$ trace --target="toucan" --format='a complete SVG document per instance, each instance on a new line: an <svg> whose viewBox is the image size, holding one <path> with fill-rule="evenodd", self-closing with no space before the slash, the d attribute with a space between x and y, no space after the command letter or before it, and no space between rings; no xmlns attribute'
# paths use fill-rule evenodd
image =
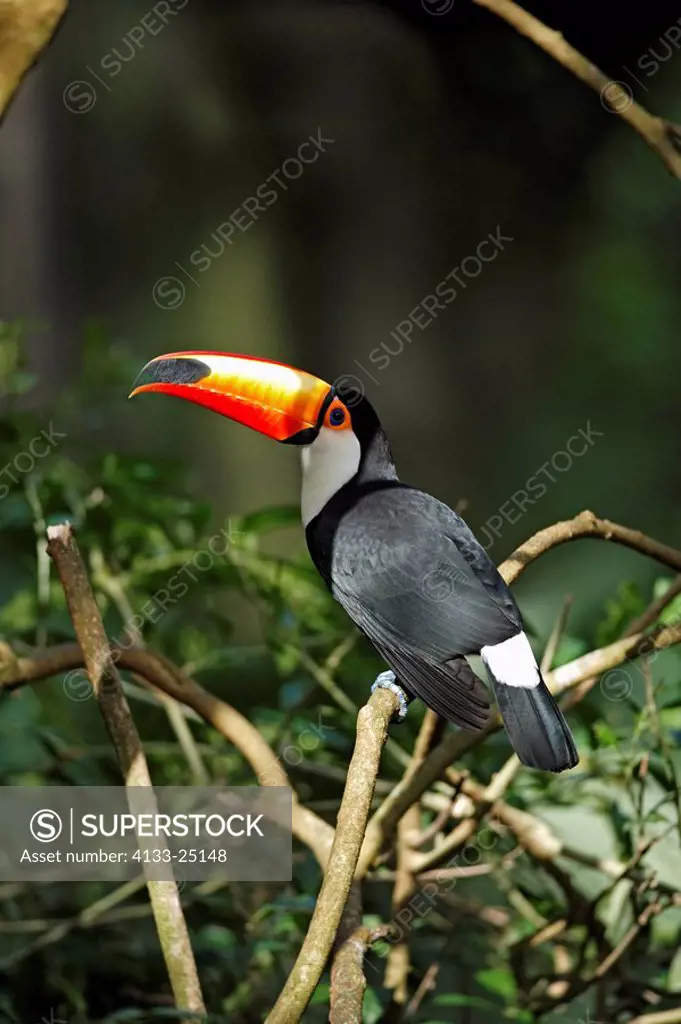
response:
<svg viewBox="0 0 681 1024"><path fill-rule="evenodd" d="M490 711L486 687L468 663L467 656L479 653L488 673L506 731L522 764L556 773L574 767L579 759L569 727L540 673L516 601L494 565L463 519L440 500L399 480L387 438L374 409L358 387L346 393L311 374L277 362L249 356L203 351L185 351L161 355L146 364L135 382L130 398L144 392L161 392L193 401L278 441L301 448L302 474L301 514L310 556L331 592L390 667L376 682L395 690L404 713L408 700L418 697L437 714L467 730L478 731L488 723Z"/></svg>

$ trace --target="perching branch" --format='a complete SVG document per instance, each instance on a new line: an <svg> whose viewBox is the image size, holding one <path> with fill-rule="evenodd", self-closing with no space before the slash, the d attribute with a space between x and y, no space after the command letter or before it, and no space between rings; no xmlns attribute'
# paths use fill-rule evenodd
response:
<svg viewBox="0 0 681 1024"><path fill-rule="evenodd" d="M114 747L128 793L132 787L153 787L140 738L131 715L111 653L99 611L86 574L70 524L48 527L48 552L54 561L64 589L67 604L95 696ZM197 970L176 882L162 882L147 878L147 886L160 942L177 1008L183 1010L206 1013Z"/></svg>
<svg viewBox="0 0 681 1024"><path fill-rule="evenodd" d="M58 24L66 11L68 0L1 0L0 5L0 119L4 113L24 76L37 59L52 37Z"/></svg>
<svg viewBox="0 0 681 1024"><path fill-rule="evenodd" d="M390 720L398 708L397 698L390 691L379 689L373 692L367 704L361 708L358 716L356 742L349 768L345 789L338 815L335 835L327 867L309 928L295 964L266 1024L292 1024L300 1019L320 978L333 944L356 869L379 767L381 753Z"/></svg>
<svg viewBox="0 0 681 1024"><path fill-rule="evenodd" d="M487 8L511 25L521 34L527 37L588 86L599 94L604 105L634 129L660 158L670 174L681 180L681 126L651 114L622 89L619 83L611 79L567 42L561 33L550 28L511 0L473 0L479 5Z"/></svg>

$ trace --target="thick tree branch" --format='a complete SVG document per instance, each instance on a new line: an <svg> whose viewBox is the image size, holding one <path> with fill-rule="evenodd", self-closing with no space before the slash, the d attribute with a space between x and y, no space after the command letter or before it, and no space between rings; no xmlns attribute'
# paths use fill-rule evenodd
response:
<svg viewBox="0 0 681 1024"><path fill-rule="evenodd" d="M362 926L358 927L343 943L334 963L332 984L335 992L330 1020L330 1024L361 1024L363 1017L362 1007L366 983L364 972L364 959L372 944L391 935L391 925L385 925L372 929Z"/></svg>
<svg viewBox="0 0 681 1024"><path fill-rule="evenodd" d="M69 611L81 649L92 687L115 750L127 790L136 787L152 788L150 774L138 732L133 721L111 653L98 608L87 577L70 525L64 524L48 528L48 552L54 561L63 586ZM147 877L147 886L160 942L177 1007L182 1010L206 1013L195 962L176 882L163 882ZM159 845L165 844L161 836Z"/></svg>
<svg viewBox="0 0 681 1024"><path fill-rule="evenodd" d="M274 1007L267 1019L267 1024L292 1024L300 1019L316 987L333 944L354 876L364 835L382 751L390 720L398 708L397 697L386 689L375 690L358 715L356 742L338 815L336 830L327 868L309 928L296 962Z"/></svg>
<svg viewBox="0 0 681 1024"><path fill-rule="evenodd" d="M608 78L602 71L571 46L558 31L551 29L511 0L473 0L477 4L490 10L532 41L583 82L600 95L602 104L631 126L660 158L670 174L681 180L681 126L653 115L633 100L632 96L622 89L621 84Z"/></svg>
<svg viewBox="0 0 681 1024"><path fill-rule="evenodd" d="M50 40L67 7L67 0L0 0L0 120L23 78Z"/></svg>
<svg viewBox="0 0 681 1024"><path fill-rule="evenodd" d="M330 973L329 1008L329 1024L361 1024L361 1009L366 983L361 963L357 959L357 938L362 934L363 908L362 882L355 877L351 886L334 944L333 960ZM355 1016L359 1007L359 1016Z"/></svg>

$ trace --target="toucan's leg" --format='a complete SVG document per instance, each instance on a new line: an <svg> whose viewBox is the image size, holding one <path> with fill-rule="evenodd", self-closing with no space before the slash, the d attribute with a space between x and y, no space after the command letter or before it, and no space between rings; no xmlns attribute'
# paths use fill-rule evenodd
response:
<svg viewBox="0 0 681 1024"><path fill-rule="evenodd" d="M397 713L397 719L400 723L404 720L407 714L409 700L405 692L397 682L395 674L392 670L388 670L379 674L376 679L371 688L371 692L378 688L382 688L390 690L398 699L400 707Z"/></svg>

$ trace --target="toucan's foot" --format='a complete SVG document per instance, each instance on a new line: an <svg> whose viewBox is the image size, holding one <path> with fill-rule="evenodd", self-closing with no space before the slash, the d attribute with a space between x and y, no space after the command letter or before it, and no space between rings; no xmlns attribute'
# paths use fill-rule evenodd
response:
<svg viewBox="0 0 681 1024"><path fill-rule="evenodd" d="M403 690L396 681L395 673L391 670L387 670L379 674L376 679L371 688L372 694L376 688L380 688L390 690L398 699L400 707L397 713L397 719L400 723L406 718L408 707L408 698Z"/></svg>

